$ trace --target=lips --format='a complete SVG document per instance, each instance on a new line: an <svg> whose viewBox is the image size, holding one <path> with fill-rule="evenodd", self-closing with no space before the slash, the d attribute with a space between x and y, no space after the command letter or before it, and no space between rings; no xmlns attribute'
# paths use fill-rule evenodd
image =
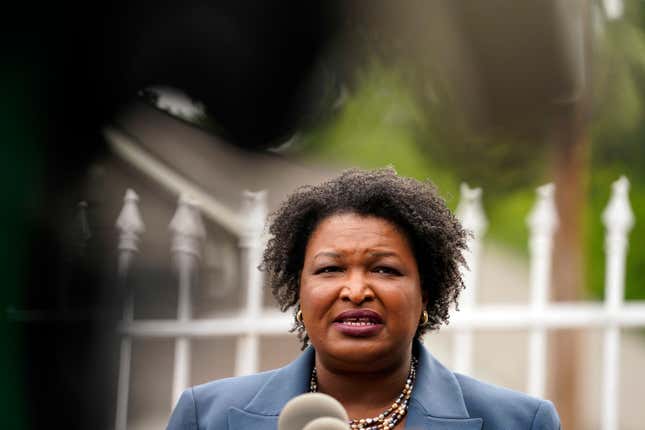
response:
<svg viewBox="0 0 645 430"><path fill-rule="evenodd" d="M347 310L340 313L334 320L334 326L345 335L363 337L374 335L378 333L383 326L383 319L377 312L367 309L357 309L355 310Z"/></svg>

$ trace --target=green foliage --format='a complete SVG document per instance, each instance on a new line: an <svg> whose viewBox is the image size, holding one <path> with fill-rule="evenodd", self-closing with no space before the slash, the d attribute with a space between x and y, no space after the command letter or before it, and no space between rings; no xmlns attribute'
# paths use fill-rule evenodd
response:
<svg viewBox="0 0 645 430"><path fill-rule="evenodd" d="M487 215L491 221L489 225L488 236L493 239L515 250L525 256L528 256L528 249L527 245L528 231L526 224L526 219L535 202L535 193L533 189L525 189L511 192L494 197L492 202L487 205Z"/></svg>

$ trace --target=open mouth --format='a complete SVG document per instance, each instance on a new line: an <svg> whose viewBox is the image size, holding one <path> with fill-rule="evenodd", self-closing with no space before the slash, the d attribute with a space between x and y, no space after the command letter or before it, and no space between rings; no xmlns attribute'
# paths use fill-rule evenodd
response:
<svg viewBox="0 0 645 430"><path fill-rule="evenodd" d="M354 326L365 326L378 324L376 322L369 319L363 318L359 318L361 319L343 319L339 321L340 323L349 325Z"/></svg>
<svg viewBox="0 0 645 430"><path fill-rule="evenodd" d="M366 309L360 309L358 310L349 310L342 312L335 318L334 322L357 327L378 325L383 323L383 319L377 312Z"/></svg>
<svg viewBox="0 0 645 430"><path fill-rule="evenodd" d="M378 335L384 329L384 320L377 312L367 309L354 309L342 312L335 318L333 325L342 335L354 338L370 338Z"/></svg>

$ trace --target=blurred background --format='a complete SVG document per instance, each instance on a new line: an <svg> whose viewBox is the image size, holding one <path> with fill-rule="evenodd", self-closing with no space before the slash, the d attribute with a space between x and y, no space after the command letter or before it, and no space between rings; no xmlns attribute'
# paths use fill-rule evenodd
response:
<svg viewBox="0 0 645 430"><path fill-rule="evenodd" d="M249 309L248 247L237 222L256 209L270 212L296 186L320 181L352 166L372 168L393 165L400 174L434 182L452 209L458 208L461 182L480 188L487 224L478 267L476 304L528 304L530 295L527 216L535 202L535 187L553 182L559 226L554 235L549 301L599 303L605 295L605 230L601 218L617 178L626 175L634 220L625 267L625 301L645 300L645 79L645 5L636 0L447 1L339 1L259 3L248 1L137 2L100 3L90 10L61 5L27 9L15 4L5 12L7 35L3 40L0 194L2 201L2 319L0 366L7 371L0 389L4 428L27 429L63 424L70 428L121 428L116 416L123 348L119 324L131 291L134 319L151 323L131 339L126 421L128 429L163 429L171 410L177 339L157 323L189 318L221 322ZM601 429L602 425L603 328L550 329L545 397L555 401L566 429ZM472 375L518 390L527 391L528 329L474 330ZM645 336L642 325L621 330L616 429L641 429L645 419ZM182 314L170 224L184 191L202 198L203 224L198 275L190 286L191 312ZM189 385L240 373L240 336L223 334L191 338ZM130 223L140 242L125 285L117 274L123 249L117 222L127 188L135 190L145 231ZM257 360L245 369L265 370L286 364L299 354L299 343L285 329L283 334L256 335ZM444 329L426 336L426 345L450 368L453 333ZM261 295L259 309L271 316L276 310L269 293Z"/></svg>

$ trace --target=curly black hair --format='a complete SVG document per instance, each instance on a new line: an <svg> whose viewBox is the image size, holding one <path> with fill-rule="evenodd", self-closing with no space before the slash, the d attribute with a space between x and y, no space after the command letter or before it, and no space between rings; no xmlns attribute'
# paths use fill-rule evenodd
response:
<svg viewBox="0 0 645 430"><path fill-rule="evenodd" d="M342 213L352 213L386 219L402 230L409 240L418 266L422 289L428 299L427 310L429 317L428 323L418 328L415 336L419 337L428 330L436 329L449 320L449 308L452 302L456 304L460 292L464 287L459 267L465 266L464 252L467 248L467 233L439 195L433 184L399 176L393 168L371 170L351 169L332 179L317 185L300 187L272 214L269 232L272 236L266 246L260 268L267 273L267 280L282 312L294 306L294 315L299 308L299 283L307 243L311 234L320 222L331 215ZM295 322L291 331L296 331L304 349L309 340L303 326Z"/></svg>

